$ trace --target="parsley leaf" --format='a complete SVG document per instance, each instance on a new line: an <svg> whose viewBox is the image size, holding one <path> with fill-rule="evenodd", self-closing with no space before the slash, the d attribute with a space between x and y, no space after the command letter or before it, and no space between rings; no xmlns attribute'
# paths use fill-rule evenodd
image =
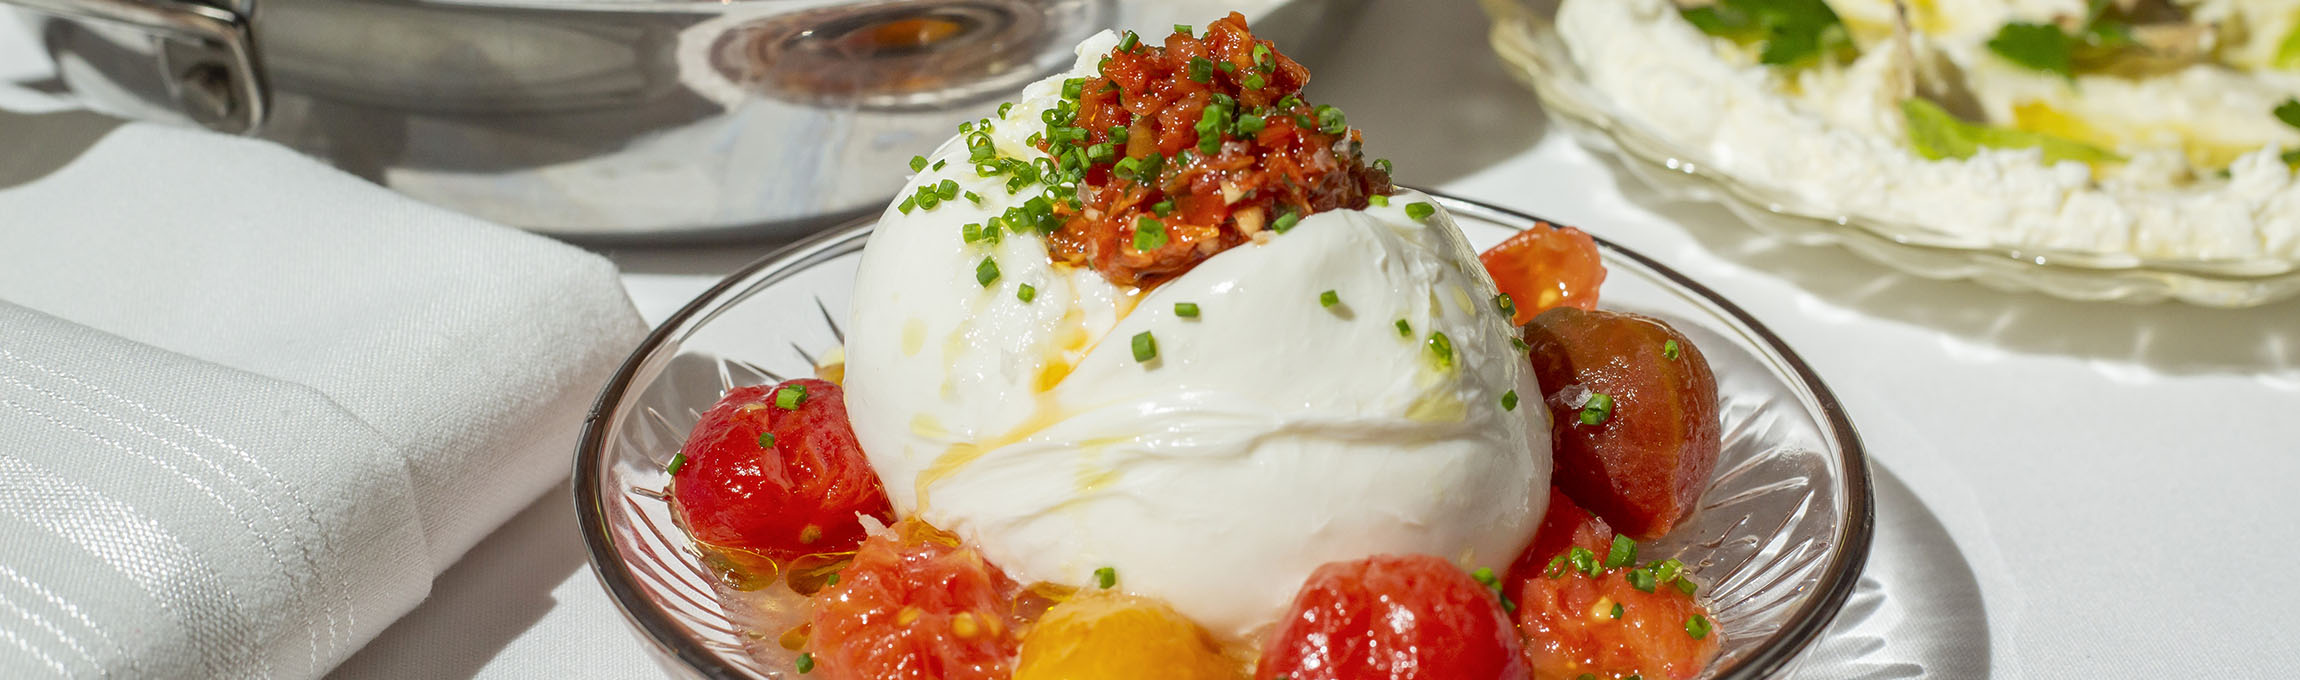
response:
<svg viewBox="0 0 2300 680"><path fill-rule="evenodd" d="M1719 0L1711 5L1683 10L1681 14L1687 21L1706 34L1727 39L1743 45L1760 44L1759 62L1775 66L1801 66L1824 57L1849 58L1854 48L1847 30L1836 13L1822 0Z"/></svg>
<svg viewBox="0 0 2300 680"><path fill-rule="evenodd" d="M2056 73L2066 77L2073 77L2071 57L2075 42L2056 25L2014 22L2005 25L1986 44L1991 51L2014 63L2031 69Z"/></svg>
<svg viewBox="0 0 2300 680"><path fill-rule="evenodd" d="M2273 109L2273 113L2277 119L2292 127L2300 128L2300 98L2289 98Z"/></svg>
<svg viewBox="0 0 2300 680"><path fill-rule="evenodd" d="M1912 147L1918 155L1930 160L1971 157L1981 148L2036 148L2041 150L2044 163L2051 164L2070 160L2091 164L2123 161L2123 157L2111 151L2061 137L2007 127L1970 123L1959 119L1931 101L1919 98L1903 100L1902 106Z"/></svg>

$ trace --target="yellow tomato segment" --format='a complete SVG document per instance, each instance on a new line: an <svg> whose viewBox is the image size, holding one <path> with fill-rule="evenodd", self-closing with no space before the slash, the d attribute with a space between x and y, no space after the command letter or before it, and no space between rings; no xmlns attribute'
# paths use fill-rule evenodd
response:
<svg viewBox="0 0 2300 680"><path fill-rule="evenodd" d="M1240 664L1224 657L1206 632L1161 602L1129 595L1094 592L1075 597L1049 609L1023 641L1014 680L1236 680L1243 677Z"/></svg>

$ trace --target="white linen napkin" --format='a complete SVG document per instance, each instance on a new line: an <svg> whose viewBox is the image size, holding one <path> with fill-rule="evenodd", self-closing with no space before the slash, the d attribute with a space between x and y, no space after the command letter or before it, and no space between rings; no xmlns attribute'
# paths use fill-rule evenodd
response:
<svg viewBox="0 0 2300 680"><path fill-rule="evenodd" d="M645 332L609 262L582 250L417 203L267 143L153 125L128 123L53 173L0 191L0 677L317 677L423 599L433 578L497 525L566 477L577 428L602 381ZM40 127L20 116L0 129L0 142Z"/></svg>

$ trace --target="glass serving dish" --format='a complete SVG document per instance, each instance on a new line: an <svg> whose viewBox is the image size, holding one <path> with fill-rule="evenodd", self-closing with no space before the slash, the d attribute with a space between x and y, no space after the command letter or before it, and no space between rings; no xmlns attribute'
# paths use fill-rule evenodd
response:
<svg viewBox="0 0 2300 680"><path fill-rule="evenodd" d="M1489 39L1501 58L1536 92L1546 112L1587 147L1617 155L1629 172L1670 199L1718 203L1759 231L1806 245L1839 245L1876 262L1920 276L1943 279L1968 279L2004 291L2036 291L2069 299L2150 302L2173 299L2211 307L2249 307L2300 294L2300 261L2272 258L2242 259L2159 259L2119 253L2042 249L1995 243L1925 225L1838 213L1813 206L1788 191L1743 180L1718 169L1697 149L1681 147L1619 113L1573 60L1552 20L1560 0L1480 0L1494 21Z"/></svg>
<svg viewBox="0 0 2300 680"><path fill-rule="evenodd" d="M812 374L818 360L839 349L856 266L872 222L862 221L829 231L765 257L722 281L657 327L607 384L584 426L573 473L574 496L592 564L603 585L664 668L679 678L795 678L774 641L781 630L745 631L734 622L746 617L717 600L713 572L674 522L660 492L670 481L664 469L694 422L728 387ZM1724 640L1721 658L1704 677L1744 680L1782 676L1835 616L1856 584L1870 547L1872 497L1869 470L1858 436L1832 394L1795 352L1738 307L1658 262L1600 239L1608 275L1601 307L1662 317L1694 339L1714 368L1720 392L1724 443L1714 477L1695 515L1670 536L1640 548L1640 555L1677 558L1697 569ZM1438 195L1475 247L1487 247L1541 220L1488 205Z"/></svg>

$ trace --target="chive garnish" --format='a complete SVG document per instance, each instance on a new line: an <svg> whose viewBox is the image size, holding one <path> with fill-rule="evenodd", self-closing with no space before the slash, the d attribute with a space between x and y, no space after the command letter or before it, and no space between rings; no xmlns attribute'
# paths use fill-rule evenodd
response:
<svg viewBox="0 0 2300 680"><path fill-rule="evenodd" d="M1673 361L1679 359L1681 355L1681 349L1679 343L1673 339L1665 340L1662 350L1664 358Z"/></svg>
<svg viewBox="0 0 2300 680"><path fill-rule="evenodd" d="M1607 569L1627 566L1635 562L1636 547L1635 541L1624 535L1615 535L1604 563Z"/></svg>
<svg viewBox="0 0 2300 680"><path fill-rule="evenodd" d="M1427 343L1430 353L1441 368L1450 369L1453 364L1454 354L1450 339L1442 332L1432 332L1429 337Z"/></svg>
<svg viewBox="0 0 2300 680"><path fill-rule="evenodd" d="M1320 306L1330 308L1340 304L1340 300L1337 291L1329 289L1320 293L1319 298Z"/></svg>
<svg viewBox="0 0 2300 680"><path fill-rule="evenodd" d="M910 161L909 166L914 172L923 171L928 167L928 161L923 155L913 157Z"/></svg>
<svg viewBox="0 0 2300 680"><path fill-rule="evenodd" d="M1153 217L1143 216L1136 223L1132 240L1133 248L1138 251L1148 251L1160 248L1167 244L1168 238L1164 224Z"/></svg>
<svg viewBox="0 0 2300 680"><path fill-rule="evenodd" d="M1104 589L1110 589L1116 585L1117 579L1114 568L1105 566L1097 569L1094 573L1095 581L1099 588Z"/></svg>
<svg viewBox="0 0 2300 680"><path fill-rule="evenodd" d="M1174 306L1174 312L1176 316L1186 318L1195 318L1199 316L1200 311L1199 307L1196 303L1186 302L1177 302Z"/></svg>
<svg viewBox="0 0 2300 680"><path fill-rule="evenodd" d="M1501 398L1500 402L1505 411L1514 411L1520 401L1515 390L1511 390L1504 393Z"/></svg>
<svg viewBox="0 0 2300 680"><path fill-rule="evenodd" d="M1386 195L1375 194L1368 197L1369 204L1373 206L1386 207L1389 205L1389 197Z"/></svg>
<svg viewBox="0 0 2300 680"><path fill-rule="evenodd" d="M976 277L979 284L987 288L1000 277L1000 270L992 257L985 257L977 267Z"/></svg>
<svg viewBox="0 0 2300 680"><path fill-rule="evenodd" d="M667 465L665 469L667 474L676 475L686 462L687 457L683 452L675 455Z"/></svg>
<svg viewBox="0 0 2300 680"><path fill-rule="evenodd" d="M1405 212L1410 219L1421 220L1430 216L1435 213L1435 208L1430 203L1424 202L1415 202L1405 206Z"/></svg>
<svg viewBox="0 0 2300 680"><path fill-rule="evenodd" d="M1271 226L1272 230L1278 233L1285 233L1298 224L1301 218L1299 214L1289 211L1276 219Z"/></svg>
<svg viewBox="0 0 2300 680"><path fill-rule="evenodd" d="M1403 319L1399 319L1395 321L1395 326L1401 337L1411 337L1411 327L1407 320Z"/></svg>
<svg viewBox="0 0 2300 680"><path fill-rule="evenodd" d="M797 658L794 665L797 671L802 674L810 673L814 669L816 665L811 653L802 653Z"/></svg>
<svg viewBox="0 0 2300 680"><path fill-rule="evenodd" d="M762 449L769 449L773 448L776 442L775 434L769 432L762 432L756 441Z"/></svg>
<svg viewBox="0 0 2300 680"><path fill-rule="evenodd" d="M1686 632L1695 640L1705 639L1711 631L1712 627L1708 619L1699 613L1695 613L1689 617L1685 625Z"/></svg>
<svg viewBox="0 0 2300 680"><path fill-rule="evenodd" d="M1514 318L1516 311L1513 298L1508 293L1500 293L1495 297L1494 301L1498 310L1505 316Z"/></svg>
<svg viewBox="0 0 2300 680"><path fill-rule="evenodd" d="M1021 302L1028 303L1034 299L1035 295L1035 288L1029 284L1021 284L1018 288L1017 293L1017 297Z"/></svg>
<svg viewBox="0 0 2300 680"><path fill-rule="evenodd" d="M1592 393L1591 397L1579 412L1579 421L1585 425L1597 425L1603 423L1609 418L1613 408L1613 400L1609 395L1602 393Z"/></svg>
<svg viewBox="0 0 2300 680"><path fill-rule="evenodd" d="M1134 358L1139 362L1147 362L1157 358L1157 349L1155 340L1151 332L1144 331L1132 337L1132 350Z"/></svg>
<svg viewBox="0 0 2300 680"><path fill-rule="evenodd" d="M791 384L779 388L774 395L774 402L777 407L786 410L795 410L801 406L808 397L807 388L801 384Z"/></svg>

